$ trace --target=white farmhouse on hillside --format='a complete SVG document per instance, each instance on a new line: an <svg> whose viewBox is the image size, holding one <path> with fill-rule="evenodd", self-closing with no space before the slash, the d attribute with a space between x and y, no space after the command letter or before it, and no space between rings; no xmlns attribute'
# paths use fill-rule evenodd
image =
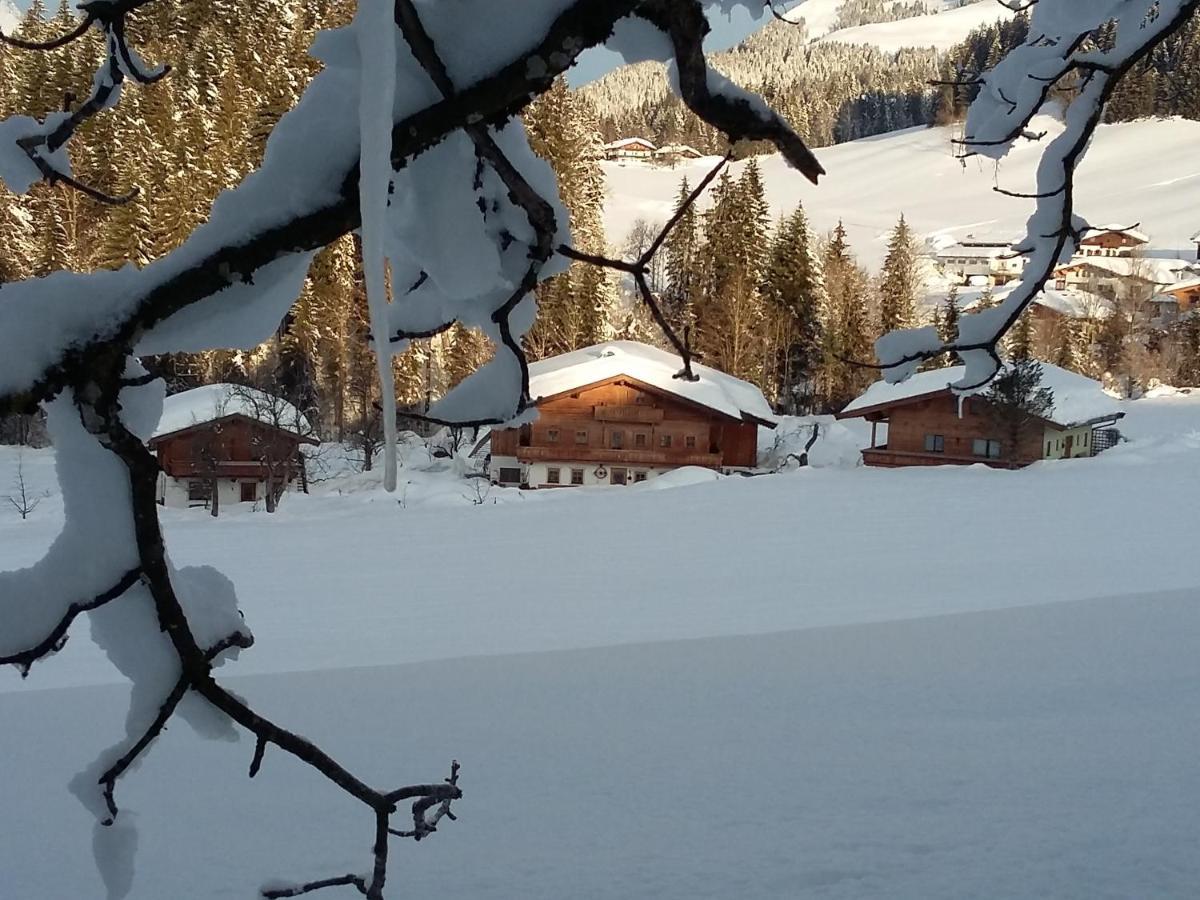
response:
<svg viewBox="0 0 1200 900"><path fill-rule="evenodd" d="M1024 270L1025 258L1014 252L1011 241L1000 238L978 237L969 235L960 241L940 248L936 251L935 260L945 276L960 284L976 284L1003 285L1019 277Z"/></svg>

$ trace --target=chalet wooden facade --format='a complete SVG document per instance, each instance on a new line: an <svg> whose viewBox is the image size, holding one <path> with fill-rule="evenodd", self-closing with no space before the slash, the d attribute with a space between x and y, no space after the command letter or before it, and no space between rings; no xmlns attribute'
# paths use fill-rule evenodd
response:
<svg viewBox="0 0 1200 900"><path fill-rule="evenodd" d="M203 506L212 510L228 504L262 502L271 509L285 491L304 475L301 446L320 443L308 433L307 424L289 403L261 392L225 385L210 385L166 398L162 423L148 443L158 458L160 470L158 498L161 505L175 507Z"/></svg>
<svg viewBox="0 0 1200 900"><path fill-rule="evenodd" d="M491 431L489 471L493 482L534 488L571 486L636 484L685 465L725 471L752 469L757 463L759 425L775 426L769 407L757 388L704 366L695 366L699 382L686 382L672 377L679 367L679 358L635 342L614 342L532 364L530 384L539 414L535 422Z"/></svg>
<svg viewBox="0 0 1200 900"><path fill-rule="evenodd" d="M1117 226L1109 226L1089 229L1080 240L1076 256L1129 257L1149 243L1149 237L1136 229Z"/></svg>
<svg viewBox="0 0 1200 900"><path fill-rule="evenodd" d="M1094 381L1056 367L1043 364L1043 383L1055 393L1055 405L1048 417L1032 417L1014 436L989 404L980 396L959 399L947 386L962 377L962 366L920 373L899 386L879 382L837 415L839 419L862 418L871 423L870 445L862 450L865 465L888 467L983 464L996 468L1019 468L1039 460L1085 457L1096 453L1095 431L1113 424L1125 415Z"/></svg>

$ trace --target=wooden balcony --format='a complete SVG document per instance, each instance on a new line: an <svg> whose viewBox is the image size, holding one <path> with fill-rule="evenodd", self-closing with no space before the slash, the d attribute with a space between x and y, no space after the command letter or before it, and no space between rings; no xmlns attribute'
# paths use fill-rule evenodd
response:
<svg viewBox="0 0 1200 900"><path fill-rule="evenodd" d="M918 451L891 450L885 447L875 447L862 449L863 463L868 466L889 467L958 465L972 465L981 463L993 468L1009 469L1022 467L1029 464L1030 460L1013 462L1009 460Z"/></svg>
<svg viewBox="0 0 1200 900"><path fill-rule="evenodd" d="M564 445L545 447L520 447L517 451L518 460L525 463L546 461L567 463L574 462L596 465L635 466L639 465L672 467L695 466L718 468L722 465L722 455L702 453L695 451L666 451L598 448L593 447Z"/></svg>
<svg viewBox="0 0 1200 900"><path fill-rule="evenodd" d="M658 423L664 420L665 410L652 407L636 405L598 405L594 408L594 419L601 421L638 423Z"/></svg>

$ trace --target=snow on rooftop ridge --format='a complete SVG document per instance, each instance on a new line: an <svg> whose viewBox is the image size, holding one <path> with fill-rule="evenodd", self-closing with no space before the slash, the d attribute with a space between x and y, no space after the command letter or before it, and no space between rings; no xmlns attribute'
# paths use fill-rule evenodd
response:
<svg viewBox="0 0 1200 900"><path fill-rule="evenodd" d="M217 383L196 388L169 396L164 400L162 417L151 437L153 439L231 415L239 414L305 436L313 436L314 430L305 416L293 405L287 401L253 388L224 383Z"/></svg>
<svg viewBox="0 0 1200 900"><path fill-rule="evenodd" d="M759 387L710 367L693 362L692 369L698 380L691 382L675 377L683 367L678 356L648 345L633 341L617 340L591 346L532 363L529 367L530 396L536 401L615 377L624 375L736 419L750 417L774 424L775 416Z"/></svg>
<svg viewBox="0 0 1200 900"><path fill-rule="evenodd" d="M617 140L603 145L601 149L608 150L616 150L635 145L644 145L652 149L658 149L655 144L647 139L639 137L630 137Z"/></svg>
<svg viewBox="0 0 1200 900"><path fill-rule="evenodd" d="M1115 398L1106 392L1099 382L1043 361L1041 387L1048 388L1053 392L1053 405L1047 417L1058 424L1065 426L1115 414L1121 410ZM876 382L843 409L839 417L883 404L890 404L939 392L960 380L966 372L966 367L961 365L917 373L904 382L892 384L882 380Z"/></svg>
<svg viewBox="0 0 1200 900"><path fill-rule="evenodd" d="M1084 241L1088 238L1110 233L1123 234L1141 243L1148 243L1150 239L1148 235L1134 227L1124 226L1117 224L1092 226L1088 228L1084 235Z"/></svg>

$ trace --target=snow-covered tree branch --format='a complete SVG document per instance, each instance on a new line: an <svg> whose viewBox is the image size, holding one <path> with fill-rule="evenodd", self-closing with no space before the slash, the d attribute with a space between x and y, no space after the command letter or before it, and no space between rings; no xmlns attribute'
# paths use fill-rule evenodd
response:
<svg viewBox="0 0 1200 900"><path fill-rule="evenodd" d="M822 171L799 137L764 104L707 71L702 50L706 8L735 5L727 0L562 0L533 4L362 1L353 26L319 35L313 51L325 66L270 137L262 167L216 201L208 219L177 250L141 269L54 274L5 286L0 311L0 415L44 407L56 452L67 525L44 559L28 569L0 574L0 660L23 670L62 648L74 619L88 612L94 638L133 685L125 736L72 781L72 789L97 820L97 862L114 898L127 894L135 840L116 800L116 786L177 714L206 736L227 736L239 727L256 738L249 774L256 775L270 746L294 756L368 808L374 825L371 871L298 884L267 886L264 897L294 896L327 887L352 886L369 898L383 898L391 836L420 840L434 832L460 794L457 762L444 782L386 789L372 788L313 743L263 716L217 681L214 669L254 643L228 580L210 568L176 569L170 562L155 504L158 463L145 444L161 414L164 389L136 360L143 355L256 346L271 334L296 298L315 251L354 229L362 229L374 336L386 393L392 358L411 337L439 333L457 322L481 328L504 351L448 395L434 413L448 420L507 419L525 410L529 378L521 339L535 317L532 289L567 262L554 248L570 244L552 172L533 154L515 115L590 47L606 43L630 59L673 59L684 101L729 137L771 141L812 181ZM81 123L119 104L125 79L151 85L167 72L145 68L125 38L126 18L153 0L91 0L78 27L47 45L23 45L27 53L77 39L93 26L104 32L105 48L91 96L75 111L37 120L21 116L0 123L0 179L18 194L40 179L64 182L102 201L121 201L72 178L64 149ZM395 414L385 408L389 487L394 485ZM391 827L399 803L411 800L412 828Z"/></svg>
<svg viewBox="0 0 1200 900"><path fill-rule="evenodd" d="M961 317L957 339L944 344L933 327L891 332L876 342L876 355L888 381L903 381L922 362L947 352L958 354L967 369L955 388L968 393L988 385L1000 368L999 342L1040 292L1056 265L1070 258L1089 225L1074 213L1074 180L1102 114L1120 79L1162 42L1196 15L1200 0L1000 0L1010 8L1030 10L1029 39L980 78L981 91L969 110L961 145L965 153L1001 160L1018 142L1043 140L1031 123L1037 114L1050 111L1046 104L1056 86L1071 89L1064 108L1058 111L1064 128L1044 148L1037 173L1036 208L1027 225L1025 238L1015 248L1028 259L1019 285L996 307ZM1095 37L1102 26L1110 26L1116 38L1108 49L1099 47Z"/></svg>

